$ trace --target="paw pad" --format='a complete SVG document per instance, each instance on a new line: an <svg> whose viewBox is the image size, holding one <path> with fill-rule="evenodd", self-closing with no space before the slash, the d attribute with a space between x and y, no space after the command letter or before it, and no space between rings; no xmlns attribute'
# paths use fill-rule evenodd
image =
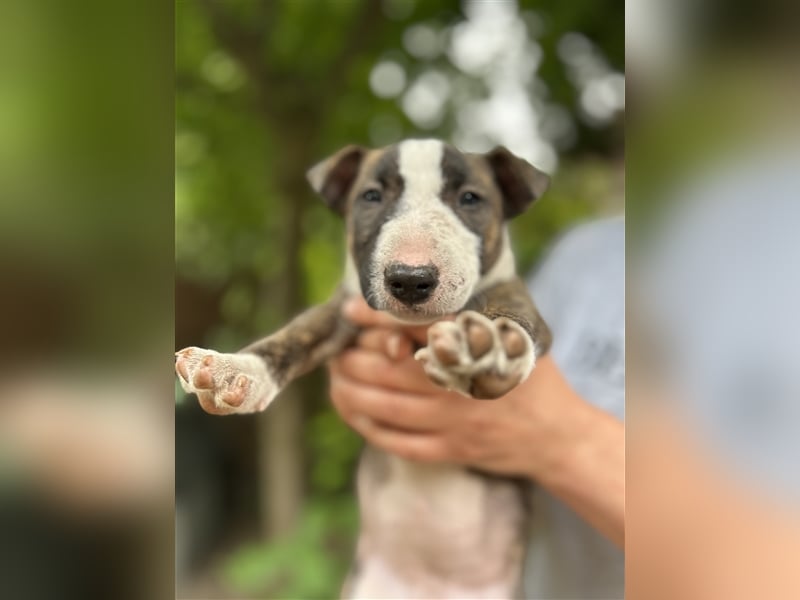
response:
<svg viewBox="0 0 800 600"><path fill-rule="evenodd" d="M512 329L508 323L501 323L498 327L502 344L508 358L512 359L522 356L526 350L525 340L520 332Z"/></svg>
<svg viewBox="0 0 800 600"><path fill-rule="evenodd" d="M466 319L466 328L469 351L473 358L479 358L483 356L492 349L493 341L492 334L489 328L482 324L471 319Z"/></svg>

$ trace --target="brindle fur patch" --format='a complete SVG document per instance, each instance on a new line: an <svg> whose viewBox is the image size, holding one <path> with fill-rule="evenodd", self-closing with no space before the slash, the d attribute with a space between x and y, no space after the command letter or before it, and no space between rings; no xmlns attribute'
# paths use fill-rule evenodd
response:
<svg viewBox="0 0 800 600"><path fill-rule="evenodd" d="M341 307L346 296L344 291L338 290L328 302L311 308L296 317L277 332L244 348L239 352L255 354L263 358L270 369L277 384L282 388L296 378L312 370L320 364L333 357L354 341L358 329L341 317Z"/></svg>
<svg viewBox="0 0 800 600"><path fill-rule="evenodd" d="M393 146L385 150L370 152L364 161L359 175L349 192L347 223L349 250L356 266L362 291L368 303L372 304L370 289L370 276L375 245L383 224L389 220L396 209L404 188L404 182L399 172L397 147ZM381 191L381 202L369 202L363 198L363 193L372 188Z"/></svg>
<svg viewBox="0 0 800 600"><path fill-rule="evenodd" d="M547 353L551 345L552 335L547 325L539 313L523 281L519 277L510 281L501 283L473 296L464 310L474 310L493 320L500 317L505 317L517 323L529 334L535 345L535 353L537 358Z"/></svg>
<svg viewBox="0 0 800 600"><path fill-rule="evenodd" d="M495 185L487 164L480 155L463 154L453 147L445 144L441 167L444 179L442 194L442 202L452 209L462 222L481 239L481 251L480 262L482 275L488 272L496 262L502 248L503 206L503 198L499 188ZM467 206L460 205L460 198L466 191L476 194L482 199L478 204Z"/></svg>

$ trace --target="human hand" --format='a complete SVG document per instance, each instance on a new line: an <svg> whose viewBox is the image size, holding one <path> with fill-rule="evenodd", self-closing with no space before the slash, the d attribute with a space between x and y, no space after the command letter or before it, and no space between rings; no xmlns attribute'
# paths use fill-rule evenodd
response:
<svg viewBox="0 0 800 600"><path fill-rule="evenodd" d="M573 393L549 358L545 356L538 362L533 374L508 394L494 401L477 400L444 390L431 382L413 356L413 342L425 343L427 327L405 328L389 316L371 309L359 298L345 305L344 315L364 328L355 348L348 350L331 362L331 396L335 407L345 421L375 446L402 457L423 462L448 462L468 465L501 474L534 477L559 458L560 445L551 443L561 438L558 405L566 406Z"/></svg>

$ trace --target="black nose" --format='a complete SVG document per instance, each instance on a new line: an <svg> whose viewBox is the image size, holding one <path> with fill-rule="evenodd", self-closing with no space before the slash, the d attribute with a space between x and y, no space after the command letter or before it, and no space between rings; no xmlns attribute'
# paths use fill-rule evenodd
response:
<svg viewBox="0 0 800 600"><path fill-rule="evenodd" d="M385 270L385 284L392 296L406 304L415 304L423 302L428 299L438 284L438 270L432 266L411 266L399 264L389 266Z"/></svg>

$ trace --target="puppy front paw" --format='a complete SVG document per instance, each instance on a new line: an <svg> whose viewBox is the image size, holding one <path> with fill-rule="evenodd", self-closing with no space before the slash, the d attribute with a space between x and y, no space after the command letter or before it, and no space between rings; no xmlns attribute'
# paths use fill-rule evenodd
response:
<svg viewBox="0 0 800 600"><path fill-rule="evenodd" d="M517 323L504 317L491 320L474 311L466 311L459 314L454 321L441 321L431 326L428 331L428 346L416 352L415 358L421 361L426 372L432 381L438 385L479 399L491 399L499 397L510 391L530 374L535 362L534 346L527 332Z"/></svg>
<svg viewBox="0 0 800 600"><path fill-rule="evenodd" d="M183 389L187 392L196 394L203 409L208 413L220 415L257 412L265 409L280 390L261 358L252 354L226 354L195 347L188 347L176 353L175 369Z"/></svg>

